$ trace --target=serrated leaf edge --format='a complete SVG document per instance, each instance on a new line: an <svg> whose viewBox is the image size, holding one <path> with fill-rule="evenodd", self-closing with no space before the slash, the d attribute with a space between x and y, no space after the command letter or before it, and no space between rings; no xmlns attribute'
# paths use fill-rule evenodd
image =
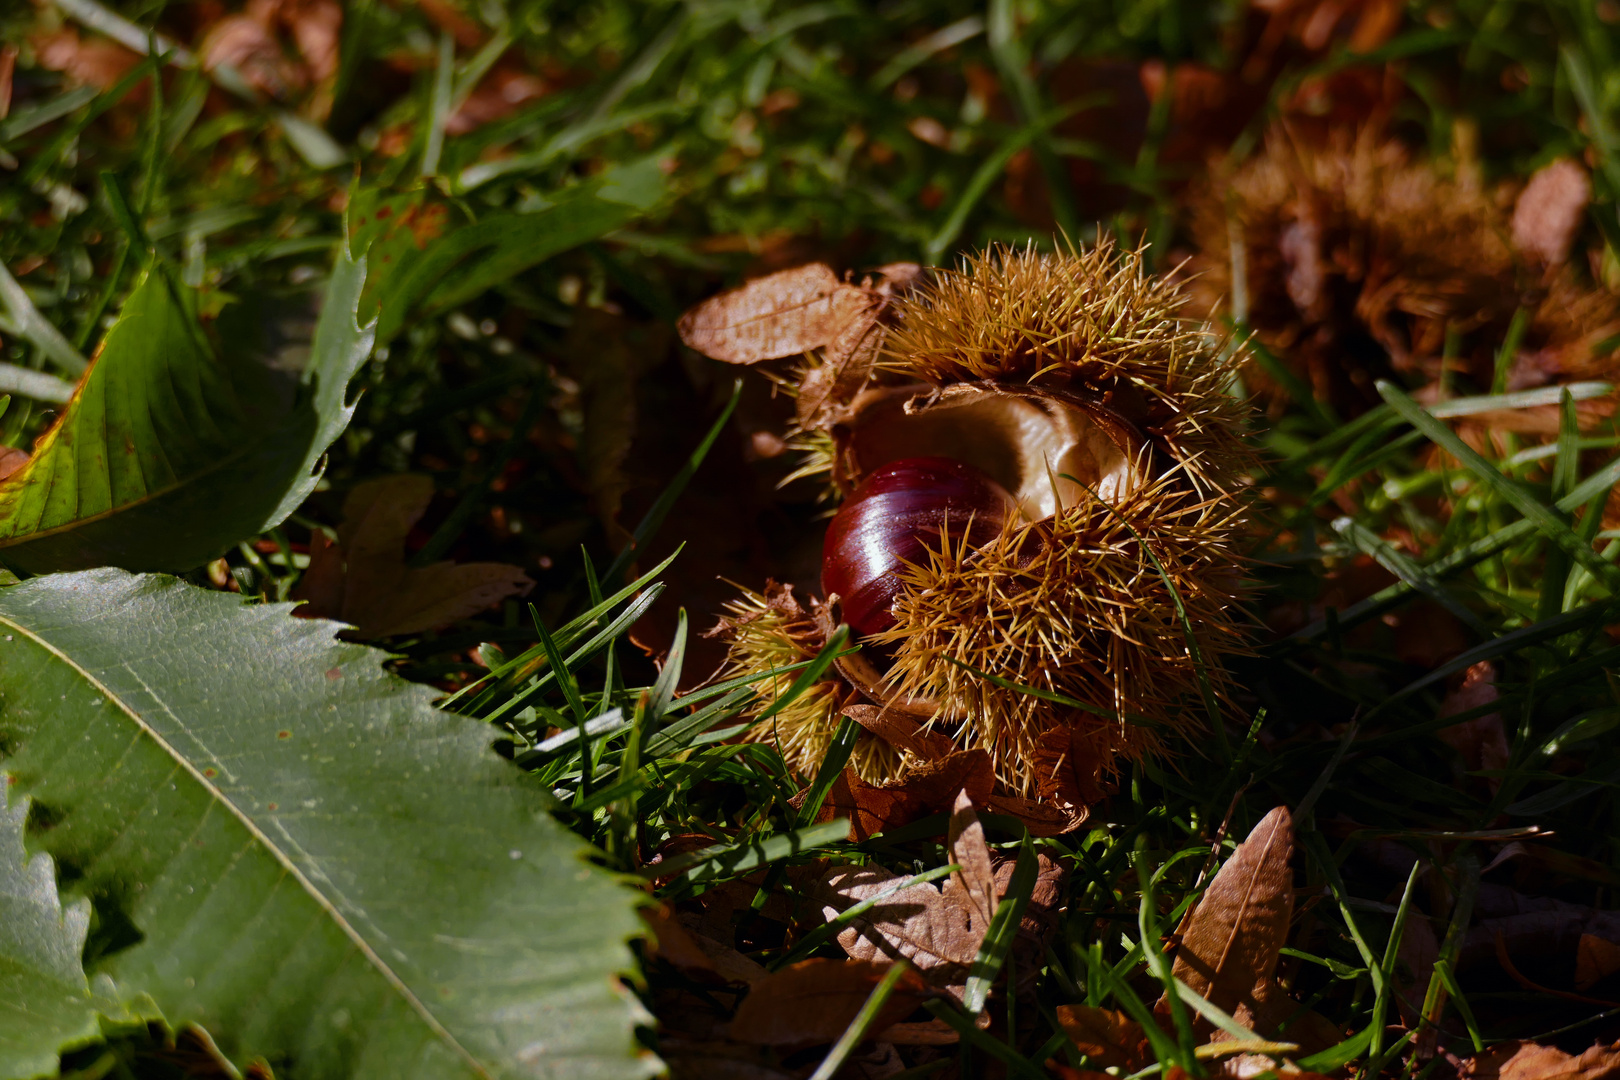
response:
<svg viewBox="0 0 1620 1080"><path fill-rule="evenodd" d="M124 713L220 804L227 808L332 919L373 967L400 995L447 1046L453 1048L477 1075L487 1077L491 1075L481 1062L436 1018L342 913L286 855L263 829L203 774L199 769L95 676L51 643L13 620L0 615L0 624L14 629L66 664ZM162 706L162 699L127 663L124 668ZM178 717L174 717L177 724L184 728Z"/></svg>

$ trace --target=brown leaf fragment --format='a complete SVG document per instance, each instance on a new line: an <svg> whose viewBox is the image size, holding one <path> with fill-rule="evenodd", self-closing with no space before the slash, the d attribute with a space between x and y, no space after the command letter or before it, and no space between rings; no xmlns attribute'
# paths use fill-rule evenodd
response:
<svg viewBox="0 0 1620 1080"><path fill-rule="evenodd" d="M828 345L851 320L863 312L873 302L863 289L842 283L825 264L810 264L761 277L710 299L685 313L676 325L685 344L715 359L730 363L747 364L799 354Z"/></svg>
<svg viewBox="0 0 1620 1080"><path fill-rule="evenodd" d="M1426 915L1414 911L1409 913L1398 949L1396 973L1396 1001L1403 1017L1410 1026L1416 1026L1439 953L1439 943L1433 927Z"/></svg>
<svg viewBox="0 0 1620 1080"><path fill-rule="evenodd" d="M639 426L637 399L639 381L661 360L668 347L667 330L653 330L599 308L579 307L563 349L568 374L579 384L582 416L578 450L592 502L605 529L620 543L628 542L629 534L618 522L621 505L633 485L626 467Z"/></svg>
<svg viewBox="0 0 1620 1080"><path fill-rule="evenodd" d="M1062 807L1036 800L998 794L990 796L985 807L991 812L1015 817L1029 829L1031 836L1037 838L1059 836L1073 831L1081 826L1089 816L1089 809L1070 806Z"/></svg>
<svg viewBox="0 0 1620 1080"><path fill-rule="evenodd" d="M19 46L13 42L0 46L0 120L5 119L9 114L12 98L15 63L20 51Z"/></svg>
<svg viewBox="0 0 1620 1080"><path fill-rule="evenodd" d="M667 903L642 909L638 913L653 935L647 944L648 957L663 959L687 975L716 975L715 968L695 939L675 917Z"/></svg>
<svg viewBox="0 0 1620 1080"><path fill-rule="evenodd" d="M1465 1080L1609 1080L1620 1075L1620 1041L1606 1046L1598 1042L1576 1057L1556 1048L1518 1040L1510 1040L1472 1057L1459 1069L1459 1076Z"/></svg>
<svg viewBox="0 0 1620 1080"><path fill-rule="evenodd" d="M875 291L884 297L904 295L912 291L922 280L926 272L920 264L912 262L899 262L880 266L874 272L881 280L875 285Z"/></svg>
<svg viewBox="0 0 1620 1080"><path fill-rule="evenodd" d="M952 744L948 736L925 730L912 714L895 709L886 709L875 705L857 704L844 707L840 714L854 720L868 731L903 750L909 751L923 758L935 758L947 756L951 752Z"/></svg>
<svg viewBox="0 0 1620 1080"><path fill-rule="evenodd" d="M1145 1066L1149 1058L1147 1039L1141 1025L1121 1011L1082 1005L1056 1006L1054 1013L1065 1034L1072 1040L1079 1052L1089 1057L1095 1071L1117 1067L1125 1072L1134 1072Z"/></svg>
<svg viewBox="0 0 1620 1080"><path fill-rule="evenodd" d="M342 33L343 7L335 0L288 0L281 4L279 15L283 25L290 31L312 79L320 83L333 78L338 74Z"/></svg>
<svg viewBox="0 0 1620 1080"><path fill-rule="evenodd" d="M884 1042L896 1045L927 1046L954 1045L960 1041L960 1034L942 1021L936 1020L895 1024L873 1036Z"/></svg>
<svg viewBox="0 0 1620 1080"><path fill-rule="evenodd" d="M773 1052L761 1046L748 1046L728 1041L673 1038L666 1036L660 1039L660 1056L667 1066L672 1080L798 1080L798 1073L781 1070L767 1063Z"/></svg>
<svg viewBox="0 0 1620 1080"><path fill-rule="evenodd" d="M232 68L254 88L276 100L287 100L307 85L306 75L302 67L288 58L273 33L268 19L255 18L253 14L236 14L223 17L211 27L199 50L201 64L207 72L226 67Z"/></svg>
<svg viewBox="0 0 1620 1080"><path fill-rule="evenodd" d="M1017 975L1016 992L1023 993L1032 990L1040 978L1046 947L1059 927L1062 887L1068 870L1060 863L1038 850L1036 880L1021 918L1012 953ZM1007 894L1016 865L1016 859L1003 859L995 869L996 896L1001 897Z"/></svg>
<svg viewBox="0 0 1620 1080"><path fill-rule="evenodd" d="M864 294L868 301L866 309L855 311L827 345L821 362L809 370L801 381L796 408L798 425L804 429L829 428L847 412L848 405L869 381L885 337L886 328L882 320L885 301L874 294Z"/></svg>
<svg viewBox="0 0 1620 1080"><path fill-rule="evenodd" d="M1577 945L1575 978L1574 982L1577 990L1585 991L1620 970L1620 944L1592 934L1582 934Z"/></svg>
<svg viewBox="0 0 1620 1080"><path fill-rule="evenodd" d="M27 464L31 455L26 451L11 447L0 446L0 480L4 479Z"/></svg>
<svg viewBox="0 0 1620 1080"><path fill-rule="evenodd" d="M94 86L103 91L111 89L141 60L137 54L117 43L103 38L82 39L73 28L64 28L58 32L33 39L36 59L41 67L65 73L74 83Z"/></svg>
<svg viewBox="0 0 1620 1080"><path fill-rule="evenodd" d="M1508 764L1510 752L1501 715L1494 711L1439 730L1436 735L1460 754L1469 771L1504 769ZM1439 718L1460 714L1495 702L1501 696L1495 686L1496 674L1494 666L1488 660L1468 667L1460 687L1444 695L1438 713ZM1501 786L1500 777L1485 778L1493 793Z"/></svg>
<svg viewBox="0 0 1620 1080"><path fill-rule="evenodd" d="M847 961L819 958L796 963L759 981L737 1010L731 1026L731 1039L741 1042L792 1048L801 1048L832 1042L843 1034L891 966L888 962ZM877 1032L902 1019L919 1006L928 992L927 984L913 971L901 976L870 1029Z"/></svg>
<svg viewBox="0 0 1620 1080"><path fill-rule="evenodd" d="M851 840L863 841L876 834L952 808L957 792L965 790L976 804L988 805L994 783L993 768L988 754L981 750L955 752L914 768L902 782L888 786L871 785L859 779L852 770L846 770L830 790L818 821L846 817L851 821Z"/></svg>
<svg viewBox="0 0 1620 1080"><path fill-rule="evenodd" d="M511 65L501 64L492 69L446 121L445 130L448 135L461 135L517 112L522 106L545 95L551 89L546 81L538 76Z"/></svg>
<svg viewBox="0 0 1620 1080"><path fill-rule="evenodd" d="M1277 807L1263 818L1215 876L1186 923L1173 965L1174 976L1219 1008L1251 1027L1269 1012L1261 1003L1274 996L1273 977L1293 912L1293 878L1289 862L1293 845L1291 817L1286 807ZM1212 1028L1201 1017L1195 1023L1206 1035ZM1257 1028L1263 1036L1271 1033Z"/></svg>
<svg viewBox="0 0 1620 1080"><path fill-rule="evenodd" d="M1476 924L1467 932L1456 963L1459 970L1492 961L1500 962L1500 955L1507 955L1527 972L1539 973L1555 962L1562 970L1548 972L1551 978L1566 978L1568 958L1578 955L1580 937L1588 935L1620 943L1620 912L1600 910L1551 898L1528 897L1509 888L1489 883L1481 885L1476 903Z"/></svg>
<svg viewBox="0 0 1620 1080"><path fill-rule="evenodd" d="M734 948L704 933L704 916L695 914L683 914L676 917L681 926L686 929L707 958L715 973L728 982L753 983L769 974L764 966L746 956Z"/></svg>
<svg viewBox="0 0 1620 1080"><path fill-rule="evenodd" d="M964 789L956 796L949 825L947 845L953 861L961 866L950 878L971 906L972 916L987 926L995 913L997 893L995 873L982 824L974 811L971 799Z"/></svg>
<svg viewBox="0 0 1620 1080"><path fill-rule="evenodd" d="M988 925L974 922L974 914L961 889L948 878L945 892L929 883L914 884L895 893L852 922L838 936L839 945L855 960L906 959L925 974L952 967L964 970L975 958ZM817 895L824 905L823 914L828 921L855 904L878 896L906 879L873 864L866 867L834 867L823 876ZM941 971L947 978L956 972Z"/></svg>
<svg viewBox="0 0 1620 1080"><path fill-rule="evenodd" d="M1592 186L1585 170L1573 160L1561 157L1537 171L1521 193L1515 206L1511 227L1514 247L1550 266L1558 266L1566 261L1592 195Z"/></svg>
<svg viewBox="0 0 1620 1080"><path fill-rule="evenodd" d="M302 617L335 619L352 624L359 638L376 638L441 628L482 611L508 597L525 593L533 583L518 567L495 563L454 564L446 561L415 569L406 565L405 541L413 525L421 518L433 496L433 480L424 476L396 475L361 483L345 499L343 520L335 545L318 531L312 539L310 568L293 593L293 599L307 601L294 612Z"/></svg>

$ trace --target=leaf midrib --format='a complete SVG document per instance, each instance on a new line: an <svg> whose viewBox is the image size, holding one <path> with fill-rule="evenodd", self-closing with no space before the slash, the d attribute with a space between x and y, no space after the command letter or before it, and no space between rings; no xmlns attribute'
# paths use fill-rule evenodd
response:
<svg viewBox="0 0 1620 1080"><path fill-rule="evenodd" d="M0 614L0 624L14 629L68 666L121 711L148 737L180 766L218 803L226 807L344 933L378 973L411 1007L438 1038L457 1053L478 1076L494 1080L478 1059L449 1031L336 907L284 853L258 824L188 759L178 751L134 709L97 677L47 639L11 618ZM148 686L148 691L166 710L169 706Z"/></svg>
<svg viewBox="0 0 1620 1080"><path fill-rule="evenodd" d="M170 485L144 494L138 498L112 507L102 512L84 517L78 517L52 528L0 537L0 549L17 546L80 529L88 525L109 519L119 514L141 508L196 481L232 465L265 443L273 432L280 429L281 424L267 430L264 436L213 462L194 472L190 472ZM27 483L25 478L15 486L21 490ZM5 493L5 487L0 487L0 494Z"/></svg>

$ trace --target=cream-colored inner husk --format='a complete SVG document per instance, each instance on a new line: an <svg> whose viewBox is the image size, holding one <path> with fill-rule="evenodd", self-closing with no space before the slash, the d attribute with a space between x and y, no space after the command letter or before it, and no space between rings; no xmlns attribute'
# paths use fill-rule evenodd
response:
<svg viewBox="0 0 1620 1080"><path fill-rule="evenodd" d="M1087 497L1070 476L1080 481L1106 502L1114 503L1135 488L1136 473L1120 434L1112 434L1085 409L1051 397L985 391L963 386L923 398L919 386L875 390L857 404L851 449L859 477L897 459L940 455L974 466L1002 485L1014 498L1025 521L1043 520Z"/></svg>

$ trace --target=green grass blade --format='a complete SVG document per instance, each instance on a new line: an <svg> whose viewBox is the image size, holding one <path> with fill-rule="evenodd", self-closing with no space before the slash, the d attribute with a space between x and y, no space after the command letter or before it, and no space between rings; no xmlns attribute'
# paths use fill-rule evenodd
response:
<svg viewBox="0 0 1620 1080"><path fill-rule="evenodd" d="M796 817L800 827L814 823L831 788L843 771L860 735L864 729L854 720L844 716L840 722L825 756L819 766L815 778L806 793L806 797Z"/></svg>
<svg viewBox="0 0 1620 1080"><path fill-rule="evenodd" d="M611 583L619 579L633 560L640 556L646 545L657 532L667 514L693 477L729 420L741 397L743 382L740 378L734 382L732 395L698 446L667 485L636 527L629 542L616 556L603 575L603 582Z"/></svg>
<svg viewBox="0 0 1620 1080"><path fill-rule="evenodd" d="M1515 508L1550 540L1613 590L1620 591L1620 569L1603 559L1587 544L1582 543L1555 511L1539 501L1514 480L1503 475L1491 464L1392 383L1380 382L1380 392L1397 413L1463 464L1498 496Z"/></svg>
<svg viewBox="0 0 1620 1080"><path fill-rule="evenodd" d="M1017 935L1024 910L1032 894L1038 872L1038 863L1031 838L1026 833L1020 845L1018 858L1005 895L1000 898L966 981L963 1006L970 1014L977 1015L982 1012L991 989L1008 957Z"/></svg>
<svg viewBox="0 0 1620 1080"><path fill-rule="evenodd" d="M854 1019L830 1050L827 1056L807 1080L831 1080L843 1066L848 1057L865 1037L868 1030L880 1014L896 984L911 969L903 960L894 963L873 990Z"/></svg>

